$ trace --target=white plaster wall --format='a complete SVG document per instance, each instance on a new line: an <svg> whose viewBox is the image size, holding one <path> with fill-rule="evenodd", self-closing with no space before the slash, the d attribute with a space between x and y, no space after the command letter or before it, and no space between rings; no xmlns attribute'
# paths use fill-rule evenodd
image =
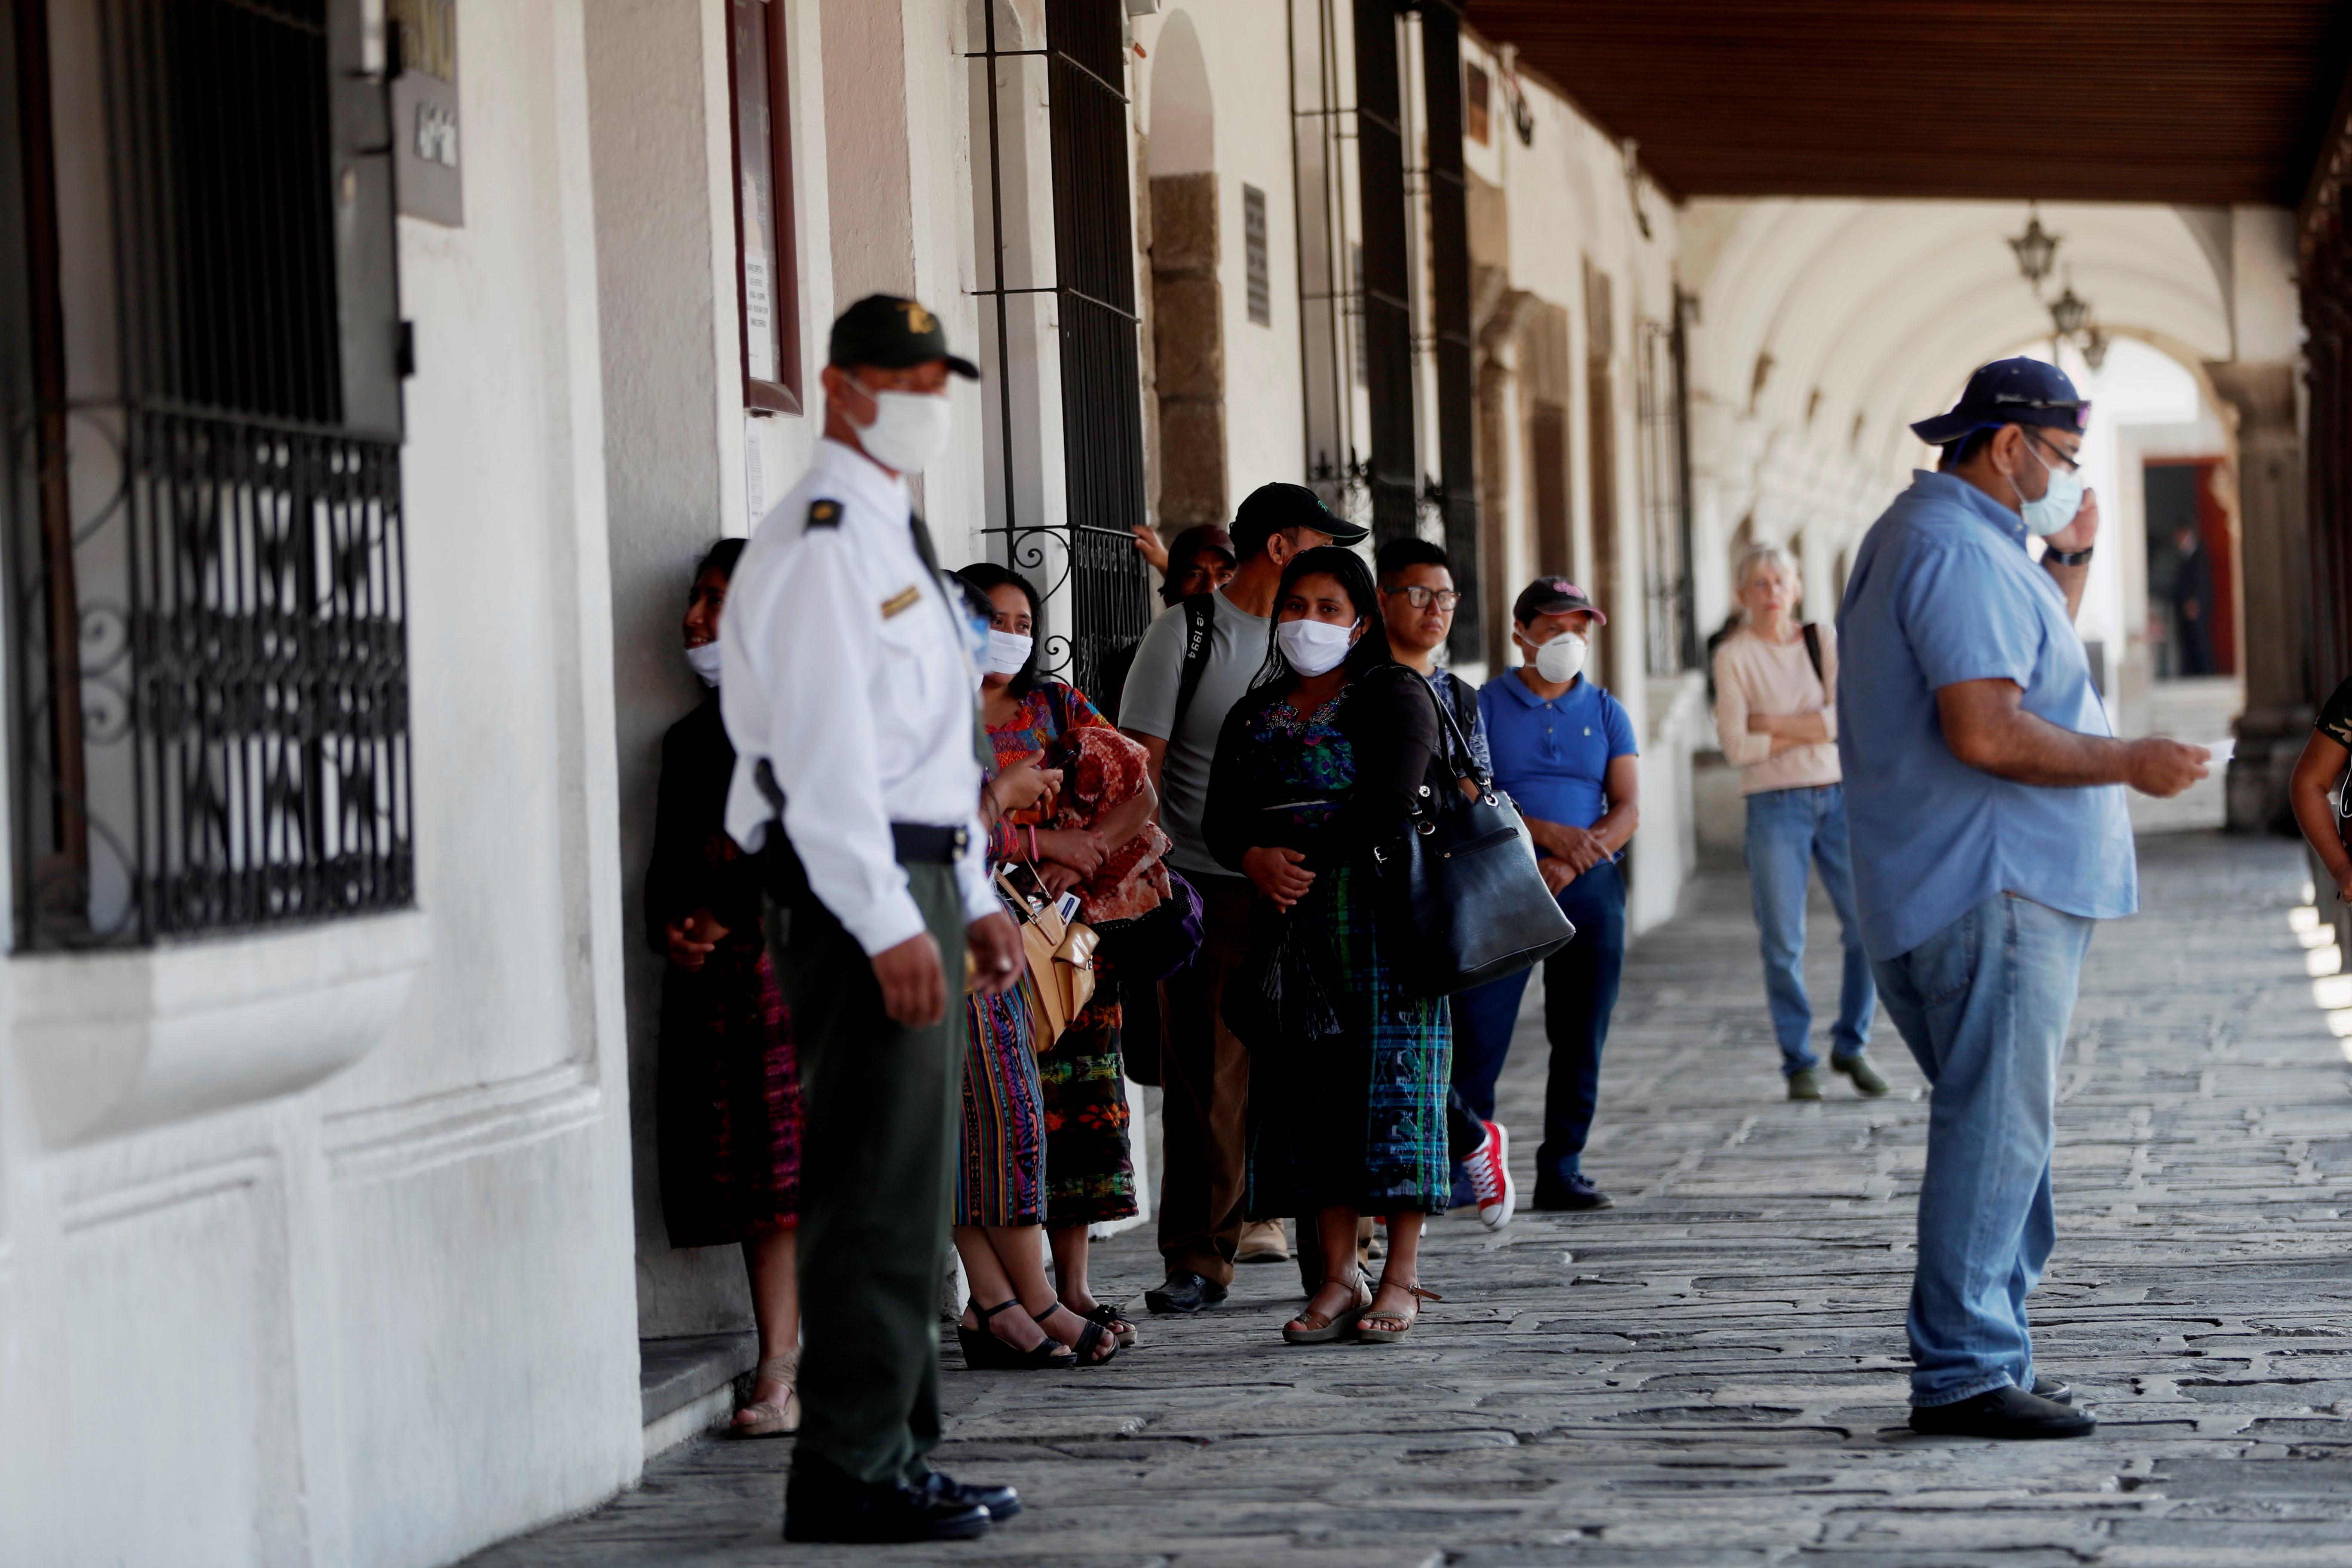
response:
<svg viewBox="0 0 2352 1568"><path fill-rule="evenodd" d="M419 902L431 924L431 955L373 1055L319 1089L69 1150L50 1149L30 1121L23 1056L0 1052L0 1558L11 1563L429 1564L610 1494L639 1466L619 953L621 942L600 381L583 10L577 0L522 0L461 11L468 225L459 231L402 224L403 307L418 331L404 461ZM17 959L0 980L13 1017L28 963Z"/></svg>

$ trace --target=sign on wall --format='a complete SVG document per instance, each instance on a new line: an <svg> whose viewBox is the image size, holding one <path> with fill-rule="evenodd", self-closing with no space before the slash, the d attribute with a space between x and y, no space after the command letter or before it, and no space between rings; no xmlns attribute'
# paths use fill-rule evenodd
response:
<svg viewBox="0 0 2352 1568"><path fill-rule="evenodd" d="M463 187L460 154L457 0L387 0L386 20L393 76L391 90L396 185L401 213L454 227L463 225Z"/></svg>

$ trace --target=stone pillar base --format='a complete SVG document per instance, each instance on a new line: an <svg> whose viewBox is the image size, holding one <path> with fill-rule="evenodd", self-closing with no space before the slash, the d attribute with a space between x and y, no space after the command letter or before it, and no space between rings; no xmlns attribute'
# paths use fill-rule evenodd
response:
<svg viewBox="0 0 2352 1568"><path fill-rule="evenodd" d="M2284 732L2241 733L2225 775L2225 826L2230 832L2269 833L2290 837L2297 835L2288 799L2289 777L2308 735L2307 724Z"/></svg>

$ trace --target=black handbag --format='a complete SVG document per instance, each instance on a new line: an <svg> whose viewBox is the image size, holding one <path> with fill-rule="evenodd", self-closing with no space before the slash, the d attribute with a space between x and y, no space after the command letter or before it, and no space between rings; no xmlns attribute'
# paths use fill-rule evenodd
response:
<svg viewBox="0 0 2352 1568"><path fill-rule="evenodd" d="M1452 994L1531 967L1573 940L1575 930L1543 881L1531 836L1512 802L1477 765L1459 726L1432 689L1427 693L1440 718L1440 760L1454 777L1475 784L1475 799L1450 784L1437 799L1425 795L1401 842L1374 851L1403 906L1410 930L1410 950L1391 954L1408 984L1428 995Z"/></svg>
<svg viewBox="0 0 2352 1568"><path fill-rule="evenodd" d="M1096 924L1099 957L1108 960L1120 977L1158 984L1189 967L1196 958L1204 935L1204 905L1202 892L1173 868L1165 868L1171 886L1171 895L1145 913L1123 921Z"/></svg>

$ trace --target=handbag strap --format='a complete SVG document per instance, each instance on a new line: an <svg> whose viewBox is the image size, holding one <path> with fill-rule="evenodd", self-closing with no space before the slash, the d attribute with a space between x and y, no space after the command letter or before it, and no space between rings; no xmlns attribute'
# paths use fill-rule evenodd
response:
<svg viewBox="0 0 2352 1568"><path fill-rule="evenodd" d="M1429 681L1408 670L1422 687L1438 715L1441 735L1438 759L1457 780L1467 779L1475 784L1482 795L1491 791L1492 776L1479 767L1465 733L1448 704L1440 700L1434 688Z"/></svg>

